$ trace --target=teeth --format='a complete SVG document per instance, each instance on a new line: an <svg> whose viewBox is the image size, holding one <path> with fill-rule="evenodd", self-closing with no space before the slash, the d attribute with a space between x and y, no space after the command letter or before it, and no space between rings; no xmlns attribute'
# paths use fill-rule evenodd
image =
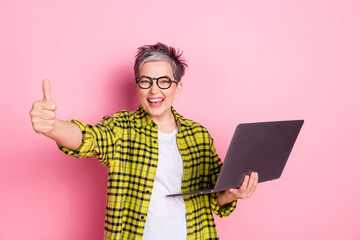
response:
<svg viewBox="0 0 360 240"><path fill-rule="evenodd" d="M162 101L164 99L147 99L151 102L153 102L153 103Z"/></svg>

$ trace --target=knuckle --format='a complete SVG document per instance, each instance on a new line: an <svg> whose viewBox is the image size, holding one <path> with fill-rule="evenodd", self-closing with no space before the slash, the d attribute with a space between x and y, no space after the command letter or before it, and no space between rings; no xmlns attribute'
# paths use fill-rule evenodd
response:
<svg viewBox="0 0 360 240"><path fill-rule="evenodd" d="M48 130L44 129L40 131L40 134L47 134L48 132Z"/></svg>
<svg viewBox="0 0 360 240"><path fill-rule="evenodd" d="M57 107L55 103L51 101L48 101L47 103L47 107L52 110L56 110L56 106Z"/></svg>
<svg viewBox="0 0 360 240"><path fill-rule="evenodd" d="M47 129L42 132L45 133L45 134L51 132L52 129Z"/></svg>
<svg viewBox="0 0 360 240"><path fill-rule="evenodd" d="M46 121L48 121L52 119L52 113L48 111L43 111L41 114L41 119L42 119Z"/></svg>
<svg viewBox="0 0 360 240"><path fill-rule="evenodd" d="M41 132L38 126L34 125L33 128L35 132L40 133Z"/></svg>
<svg viewBox="0 0 360 240"><path fill-rule="evenodd" d="M34 128L35 127L37 126L37 122L38 122L36 117L34 116L31 117L31 122Z"/></svg>
<svg viewBox="0 0 360 240"><path fill-rule="evenodd" d="M33 103L33 108L39 108L41 104L41 102L39 101L37 101Z"/></svg>
<svg viewBox="0 0 360 240"><path fill-rule="evenodd" d="M32 112L31 110L29 114L32 119L34 119L38 117L38 112L36 110L32 110Z"/></svg>

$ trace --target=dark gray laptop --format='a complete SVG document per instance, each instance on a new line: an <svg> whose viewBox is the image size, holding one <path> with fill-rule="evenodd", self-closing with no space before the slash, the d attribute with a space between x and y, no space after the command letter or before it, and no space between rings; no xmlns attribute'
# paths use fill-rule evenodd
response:
<svg viewBox="0 0 360 240"><path fill-rule="evenodd" d="M209 189L166 195L169 196L177 196L203 194L219 192L232 188L239 188L243 181L244 177L252 172L258 172L259 176L259 182L269 181L280 177L296 140L304 121L305 120L293 120L289 121L263 122L239 124L236 129L226 155L225 159L215 186L213 189Z"/></svg>

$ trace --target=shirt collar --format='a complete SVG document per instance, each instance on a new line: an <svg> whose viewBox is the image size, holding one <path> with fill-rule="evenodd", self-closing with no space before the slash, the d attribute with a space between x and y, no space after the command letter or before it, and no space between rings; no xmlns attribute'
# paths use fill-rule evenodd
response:
<svg viewBox="0 0 360 240"><path fill-rule="evenodd" d="M192 121L189 120L184 117L178 113L177 113L173 107L171 107L172 112L175 118L175 122L176 121L178 126L183 125L188 126L192 125Z"/></svg>

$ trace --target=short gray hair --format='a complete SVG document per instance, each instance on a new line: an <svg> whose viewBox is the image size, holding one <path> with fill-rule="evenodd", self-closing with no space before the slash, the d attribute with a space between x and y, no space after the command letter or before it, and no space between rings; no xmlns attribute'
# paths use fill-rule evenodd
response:
<svg viewBox="0 0 360 240"><path fill-rule="evenodd" d="M162 43L158 42L157 44L153 45L146 45L139 47L137 53L135 57L135 62L134 67L135 77L139 77L139 73L141 68L144 63L151 61L165 61L170 63L172 68L173 74L175 79L179 82L185 73L185 70L188 66L185 60L181 57L182 53L174 48L166 45Z"/></svg>

